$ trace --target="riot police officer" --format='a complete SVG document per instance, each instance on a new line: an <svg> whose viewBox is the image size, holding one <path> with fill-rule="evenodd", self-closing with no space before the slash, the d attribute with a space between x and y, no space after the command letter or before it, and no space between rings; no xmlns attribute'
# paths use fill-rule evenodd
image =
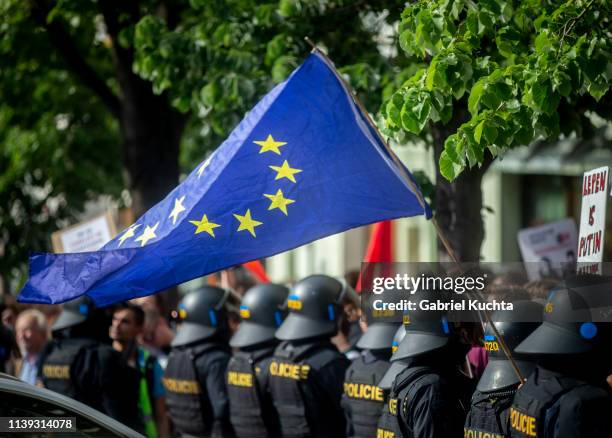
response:
<svg viewBox="0 0 612 438"><path fill-rule="evenodd" d="M342 404L346 416L348 437L372 437L376 435L376 427L386 398L387 392L380 388L378 384L390 366L389 360L391 356L393 340L399 324L392 322L393 311L389 311L382 315L375 314L369 310L372 305L368 305L365 317L368 321L367 329L357 342L355 346L361 350L361 355L352 362L345 376Z"/></svg>
<svg viewBox="0 0 612 438"><path fill-rule="evenodd" d="M107 345L100 342L107 325L100 323L106 317L105 310L96 308L88 297L83 296L77 299L64 304L62 312L52 327L53 339L46 347L41 354L38 377L44 387L75 399L103 412L136 429L142 430L138 409L138 373L124 361L120 354Z"/></svg>
<svg viewBox="0 0 612 438"><path fill-rule="evenodd" d="M230 341L230 346L238 349L234 354L228 365L226 379L230 404L230 418L237 437L268 437L272 438L281 437L279 417L272 400L269 388L269 366L274 350L278 343L274 335L286 315L285 305L289 289L275 284L260 284L249 289L243 297L240 307L240 314L242 321L239 328Z"/></svg>
<svg viewBox="0 0 612 438"><path fill-rule="evenodd" d="M279 413L283 437L341 437L345 435L345 418L340 404L342 395L344 376L350 363L329 340L337 331L338 314L341 310L339 305L347 294L355 295L353 290L345 283L324 275L312 275L298 282L291 291L286 302L290 313L276 332L276 337L282 341L275 351L275 355L269 366L270 389L274 403Z"/></svg>
<svg viewBox="0 0 612 438"><path fill-rule="evenodd" d="M172 422L181 436L216 437L227 437L233 435L229 417L229 404L225 382L225 373L231 354L227 343L229 335L225 305L229 292L218 287L206 286L199 290L189 293L179 302L178 313L181 320L177 335L171 344L172 348L164 374L163 382L167 392L166 401Z"/></svg>
<svg viewBox="0 0 612 438"><path fill-rule="evenodd" d="M488 326L484 334L484 347L488 354L488 363L479 381L471 402L471 406L467 416L464 428L464 438L478 438L484 436L499 438L508 436L507 425L508 413L518 386L521 382L509 359L505 355L493 330ZM513 311L499 311L493 314L491 318L510 351L523 377L528 377L535 367L535 363L531 361L529 357L519 355L514 353L515 347L523 340L539 325L538 320L541 319L542 306L536 302L526 301L515 301L513 305Z"/></svg>
<svg viewBox="0 0 612 438"><path fill-rule="evenodd" d="M399 374L409 366L410 359L403 359L393 360L393 355L389 367L378 384L378 387L382 389L386 394L384 403L377 424L376 437L390 437L394 436L394 430L400 436L399 427L396 416L392 415L389 410L389 393L392 387L396 377ZM398 328L394 336L391 349L392 355L397 351L399 345L405 336L406 332L404 325L402 323Z"/></svg>
<svg viewBox="0 0 612 438"><path fill-rule="evenodd" d="M406 333L391 361L409 360L408 366L396 376L389 397L389 411L397 420L390 431L380 434L384 437L403 436L407 438L450 437L461 436L464 423L473 389L473 382L460 370L470 346L461 327L457 327L449 321L446 312L431 310L421 310L419 305L416 310L405 312L403 320Z"/></svg>
<svg viewBox="0 0 612 438"><path fill-rule="evenodd" d="M539 364L528 380L516 393L509 415L509 436L526 438L535 436L544 438L571 437L593 437L608 436L612 427L612 390L604 381L611 371L610 354L611 337L609 323L592 322L588 305L583 296L580 278L567 280L561 288L552 291L544 308L543 323L515 349L516 353L535 355ZM600 289L598 293L609 294L609 290Z"/></svg>

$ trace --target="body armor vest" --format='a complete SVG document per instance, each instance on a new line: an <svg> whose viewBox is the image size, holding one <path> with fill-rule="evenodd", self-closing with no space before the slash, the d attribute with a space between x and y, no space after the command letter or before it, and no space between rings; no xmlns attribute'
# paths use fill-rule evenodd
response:
<svg viewBox="0 0 612 438"><path fill-rule="evenodd" d="M259 373L267 373L267 369L262 371L258 365L263 359L272 355L274 349L271 348L254 352L240 351L234 354L228 365L226 379L228 395L230 402L230 419L237 437L269 437L280 436L280 428L277 417L271 406L266 407L262 391L258 379Z"/></svg>
<svg viewBox="0 0 612 438"><path fill-rule="evenodd" d="M208 400L200 384L195 364L197 357L214 348L214 343L198 348L175 349L171 351L165 371L163 381L164 386L167 392L166 401L169 413L175 426L181 433L199 436L208 434L212 426L211 420L203 417L204 407Z"/></svg>
<svg viewBox="0 0 612 438"><path fill-rule="evenodd" d="M343 404L346 404L351 413L351 418L355 437L372 437L376 435L377 424L383 407L386 400L386 393L376 385L382 378L390 366L389 360L379 359L366 364L364 356L360 356L351 365L347 371L344 386Z"/></svg>
<svg viewBox="0 0 612 438"><path fill-rule="evenodd" d="M320 429L331 428L332 419L326 419L320 417L330 413L325 407L326 400L317 400L317 406L310 406L311 410L317 408L319 415L315 415L307 410L307 405L305 401L305 385L317 385L313 380L313 368L319 369L339 358L339 354L331 344L310 344L297 347L293 350L287 349L289 342L283 342L277 348L269 367L270 391L279 415L283 437L303 438L317 436L334 436L333 432L327 433L316 430Z"/></svg>
<svg viewBox="0 0 612 438"><path fill-rule="evenodd" d="M69 339L54 342L50 350L44 358L42 365L42 379L44 387L51 390L67 396L85 403L93 407L100 409L99 404L92 403L92 394L88 394L81 390L77 383L78 377L75 369L75 365L80 357L89 349L95 348L97 345L96 341L81 339Z"/></svg>
<svg viewBox="0 0 612 438"><path fill-rule="evenodd" d="M399 411L401 404L400 394L408 387L408 385L424 374L430 372L429 368L425 367L412 367L399 374L396 378L389 393L387 401L383 408L377 427L376 438L398 438L404 436L401 425L401 421L399 417Z"/></svg>
<svg viewBox="0 0 612 438"><path fill-rule="evenodd" d="M566 376L549 379L545 382L538 384L540 370L537 367L532 375L516 394L509 412L509 436L522 438L545 437L552 437L554 432L545 430L553 427L558 417L558 401L564 396L573 390L587 384Z"/></svg>
<svg viewBox="0 0 612 438"><path fill-rule="evenodd" d="M505 391L499 391L488 393L475 392L472 398L471 407L466 419L464 430L464 438L504 438L508 436L507 425L509 410L517 389L509 389Z"/></svg>

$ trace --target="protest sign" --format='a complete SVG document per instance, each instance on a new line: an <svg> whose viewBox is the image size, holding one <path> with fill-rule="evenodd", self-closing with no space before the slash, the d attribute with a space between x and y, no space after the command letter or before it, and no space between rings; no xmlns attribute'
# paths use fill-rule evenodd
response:
<svg viewBox="0 0 612 438"><path fill-rule="evenodd" d="M573 266L576 260L577 232L575 221L571 217L543 225L520 230L517 235L519 246L529 279L536 280L546 277L561 276L564 265L569 264Z"/></svg>
<svg viewBox="0 0 612 438"><path fill-rule="evenodd" d="M608 194L608 182L609 168L605 166L584 173L582 189L582 203L581 210L580 229L578 243L578 268L580 272L601 273L601 263L603 259L604 240L606 211L606 206Z"/></svg>
<svg viewBox="0 0 612 438"><path fill-rule="evenodd" d="M116 235L116 229L111 215L108 212L92 219L79 223L56 232L52 234L52 243L54 252L58 252L68 253L94 251L99 249Z"/></svg>

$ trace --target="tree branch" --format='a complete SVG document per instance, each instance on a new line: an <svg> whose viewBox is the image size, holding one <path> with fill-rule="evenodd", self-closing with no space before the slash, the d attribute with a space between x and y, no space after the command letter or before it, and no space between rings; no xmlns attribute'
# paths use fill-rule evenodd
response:
<svg viewBox="0 0 612 438"><path fill-rule="evenodd" d="M121 109L121 103L119 99L80 54L76 45L71 36L62 25L56 20L49 22L47 20L49 9L43 0L32 0L32 16L46 31L51 42L62 56L75 75L101 99L115 117L119 117Z"/></svg>

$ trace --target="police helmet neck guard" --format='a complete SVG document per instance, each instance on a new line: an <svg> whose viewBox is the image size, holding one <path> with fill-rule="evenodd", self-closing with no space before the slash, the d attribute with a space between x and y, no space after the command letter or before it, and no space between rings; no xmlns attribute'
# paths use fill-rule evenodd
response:
<svg viewBox="0 0 612 438"><path fill-rule="evenodd" d="M57 333L65 332L66 330L82 324L88 320L94 308L92 300L84 295L76 299L63 304L62 311L52 327L52 332Z"/></svg>
<svg viewBox="0 0 612 438"><path fill-rule="evenodd" d="M542 306L538 303L530 301L515 301L513 305L513 311L501 311L494 313L491 317L499 334L504 340L523 376L528 377L536 366L529 356L522 355L515 352L516 347L540 325L537 321L541 318ZM484 393L512 389L521 383L511 363L501 348L500 341L491 327L488 323L484 335L484 347L487 352L489 360L477 386L477 390Z"/></svg>
<svg viewBox="0 0 612 438"><path fill-rule="evenodd" d="M181 321L179 330L171 345L174 347L182 346L199 342L209 339L214 340L222 333L227 331L227 313L225 308L225 304L229 295L230 291L222 288L211 286L204 286L203 288L189 293L183 297L178 306L178 315Z"/></svg>
<svg viewBox="0 0 612 438"><path fill-rule="evenodd" d="M230 346L238 348L248 348L260 345L263 346L275 342L275 333L277 329L282 323L286 316L287 312L285 304L289 291L286 287L275 284L259 284L249 289L241 300L240 311L241 322L240 326L230 341Z"/></svg>
<svg viewBox="0 0 612 438"><path fill-rule="evenodd" d="M275 333L277 339L289 341L295 341L333 336L336 332L339 313L343 311L341 304L345 298L353 299L355 294L347 283L325 275L312 275L301 280L292 288L287 299L287 305L289 313L287 317Z"/></svg>
<svg viewBox="0 0 612 438"><path fill-rule="evenodd" d="M530 355L553 356L580 355L590 353L596 346L601 345L605 332L601 324L593 321L590 309L588 304L579 292L571 288L552 289L544 308L543 321L516 349L517 353ZM606 293L609 291L600 291Z"/></svg>

